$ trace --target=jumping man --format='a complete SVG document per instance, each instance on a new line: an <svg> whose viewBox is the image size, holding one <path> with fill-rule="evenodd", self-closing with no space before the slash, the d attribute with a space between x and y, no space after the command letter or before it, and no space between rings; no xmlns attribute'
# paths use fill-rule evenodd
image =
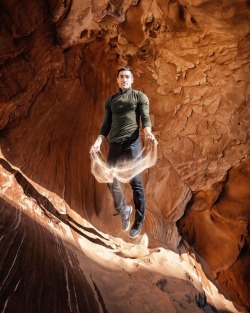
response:
<svg viewBox="0 0 250 313"><path fill-rule="evenodd" d="M133 77L133 73L129 67L121 67L117 73L117 81L119 88L118 92L108 98L105 105L105 112L102 126L99 135L90 151L99 152L103 140L109 135L109 150L107 162L111 168L123 161L135 159L141 152L141 143L139 133L140 121L142 126L144 135L144 140L146 144L156 140L151 130L151 123L149 115L149 101L147 96L142 92L132 89ZM140 173L129 181L133 191L133 198L135 209L135 219L129 233L131 238L137 237L141 231L145 216L145 194ZM112 183L108 183L108 187L114 199L114 207L121 217L123 230L128 231L130 224L130 216L132 212L132 207L126 203L121 187L118 180L114 178Z"/></svg>

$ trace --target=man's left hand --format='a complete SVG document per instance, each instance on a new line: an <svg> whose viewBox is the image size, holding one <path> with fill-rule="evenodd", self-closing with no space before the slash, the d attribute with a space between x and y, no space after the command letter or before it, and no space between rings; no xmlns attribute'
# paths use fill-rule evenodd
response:
<svg viewBox="0 0 250 313"><path fill-rule="evenodd" d="M157 144L157 141L153 133L152 132L150 127L146 127L143 129L144 133L144 137L145 143L151 143L156 142Z"/></svg>

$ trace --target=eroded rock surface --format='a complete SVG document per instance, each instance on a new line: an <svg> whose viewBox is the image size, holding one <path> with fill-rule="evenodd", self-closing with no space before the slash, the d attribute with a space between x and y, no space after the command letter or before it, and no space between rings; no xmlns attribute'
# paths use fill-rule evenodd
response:
<svg viewBox="0 0 250 313"><path fill-rule="evenodd" d="M212 1L198 0L160 1L131 0L121 1L30 1L2 0L0 6L1 33L0 38L0 130L1 157L0 178L1 207L5 217L2 226L4 247L11 263L11 256L18 255L19 245L9 244L15 237L15 232L8 233L11 224L10 220L22 215L25 210L35 221L37 210L56 218L58 223L68 224L61 241L68 240L68 232L77 233L78 226L86 221L104 233L130 241L126 234L120 233L118 217L113 217L114 212L111 198L105 185L96 182L90 171L89 148L96 138L102 119L105 99L116 90L116 69L122 65L130 65L134 70L135 79L134 88L144 91L150 98L153 129L159 143L158 161L155 167L143 173L147 200L147 215L144 230L148 237L150 249L163 246L176 251L183 238L193 247L211 280L219 284L222 292L237 305L249 308L249 224L250 200L249 122L250 118L249 99L249 1ZM99 302L99 309L108 312L96 282L92 283L80 275L74 286L81 286L76 301L85 288L94 291L96 300L88 304L90 309ZM34 226L32 220L20 218L21 227L27 227L38 235L43 229ZM15 270L11 271L16 282L2 292L14 295L19 285ZM130 187L123 186L128 201L132 201ZM31 250L36 245L44 246L46 241L40 240L31 242ZM57 262L64 250L60 248L58 254L53 255ZM3 306L10 313L7 299ZM6 274L13 267L3 267ZM23 198L17 195L19 185ZM27 199L31 199L35 205L27 204ZM35 279L39 279L39 274L34 275Z"/></svg>

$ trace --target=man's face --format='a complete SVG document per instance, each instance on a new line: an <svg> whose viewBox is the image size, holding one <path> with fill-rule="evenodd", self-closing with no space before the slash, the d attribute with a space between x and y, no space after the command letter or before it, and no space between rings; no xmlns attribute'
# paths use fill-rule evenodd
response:
<svg viewBox="0 0 250 313"><path fill-rule="evenodd" d="M120 88L124 91L129 88L130 88L133 82L133 77L131 72L129 71L122 71L120 72L119 73L119 74L117 78L117 82Z"/></svg>

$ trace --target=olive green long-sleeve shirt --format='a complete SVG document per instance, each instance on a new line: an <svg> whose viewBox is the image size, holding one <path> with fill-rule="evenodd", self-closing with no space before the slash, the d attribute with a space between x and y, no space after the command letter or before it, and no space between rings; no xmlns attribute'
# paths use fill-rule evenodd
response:
<svg viewBox="0 0 250 313"><path fill-rule="evenodd" d="M137 138L139 135L140 120L142 124L142 128L151 127L151 123L149 115L149 101L147 96L143 93L139 91L130 88L123 92L120 88L117 93L108 98L105 105L105 110L103 122L100 132L100 134L106 137L110 133L109 142L111 143L116 142L120 142L130 138Z"/></svg>

